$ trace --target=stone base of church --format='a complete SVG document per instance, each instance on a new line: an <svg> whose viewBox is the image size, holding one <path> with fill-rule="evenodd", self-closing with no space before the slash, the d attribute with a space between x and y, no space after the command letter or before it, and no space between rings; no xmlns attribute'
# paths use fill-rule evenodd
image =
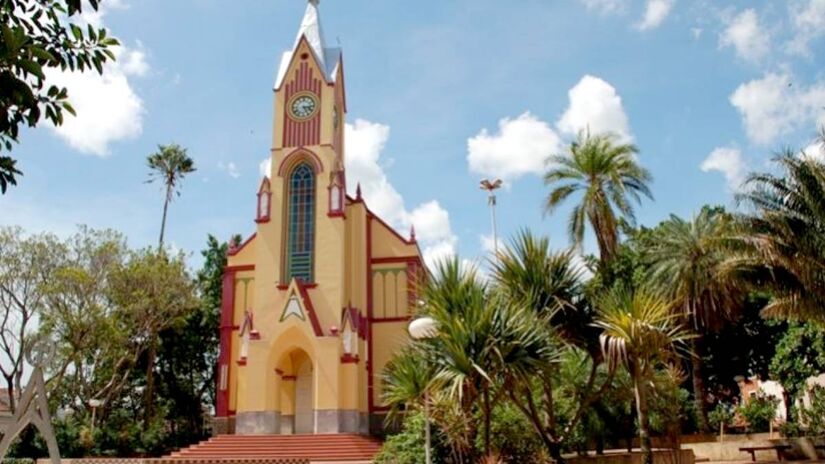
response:
<svg viewBox="0 0 825 464"><path fill-rule="evenodd" d="M233 433L241 435L264 434L294 434L294 415L281 415L277 412L269 411L248 411L239 413L233 418L215 418L214 434ZM315 433L319 434L340 433L352 433L369 434L372 429L372 419L370 415L353 410L314 410ZM380 420L384 420L382 415Z"/></svg>
<svg viewBox="0 0 825 464"><path fill-rule="evenodd" d="M275 434L280 433L280 413L272 411L248 411L236 413L236 419L235 433L241 435L264 434Z"/></svg>
<svg viewBox="0 0 825 464"><path fill-rule="evenodd" d="M212 436L230 434L235 434L235 419L234 415L229 417L212 417Z"/></svg>

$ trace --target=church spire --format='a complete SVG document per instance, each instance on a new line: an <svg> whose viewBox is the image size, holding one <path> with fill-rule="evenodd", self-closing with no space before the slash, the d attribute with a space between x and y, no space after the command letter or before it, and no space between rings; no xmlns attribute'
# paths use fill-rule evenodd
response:
<svg viewBox="0 0 825 464"><path fill-rule="evenodd" d="M306 37L309 44L316 56L322 68L326 68L325 57L325 50L326 46L320 21L319 6L320 0L308 0L307 7L300 27L295 42L293 49L296 49L302 37Z"/></svg>

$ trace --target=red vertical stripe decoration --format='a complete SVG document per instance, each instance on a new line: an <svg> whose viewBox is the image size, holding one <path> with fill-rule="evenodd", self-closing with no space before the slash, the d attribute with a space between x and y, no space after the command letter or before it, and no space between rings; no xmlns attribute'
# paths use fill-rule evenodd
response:
<svg viewBox="0 0 825 464"><path fill-rule="evenodd" d="M320 144L320 108L316 109L316 113L312 118L302 121L295 121L287 115L291 108L284 108L284 147L300 147ZM315 77L313 70L307 61L303 61L295 72L292 79L285 87L285 96L284 103L288 106L293 96L298 93L305 92L311 92L319 99L322 87L321 80Z"/></svg>
<svg viewBox="0 0 825 464"><path fill-rule="evenodd" d="M229 377L229 367L231 352L231 336L233 328L234 291L235 271L226 271L223 276L222 289L221 319L220 334L220 350L218 362L218 372L216 390L217 394L216 417L225 417L229 415L229 394L230 388Z"/></svg>

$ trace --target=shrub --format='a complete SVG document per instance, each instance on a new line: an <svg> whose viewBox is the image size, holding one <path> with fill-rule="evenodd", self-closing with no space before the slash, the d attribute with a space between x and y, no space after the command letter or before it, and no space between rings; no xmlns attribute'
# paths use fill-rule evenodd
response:
<svg viewBox="0 0 825 464"><path fill-rule="evenodd" d="M800 423L808 435L813 435L818 436L825 435L825 388L816 385L810 393L811 403L808 407L800 407L799 411Z"/></svg>
<svg viewBox="0 0 825 464"><path fill-rule="evenodd" d="M425 419L422 413L410 413L404 417L401 432L388 436L374 462L378 464L420 464L425 462ZM432 429L433 447L433 462L443 462L440 457L443 453L439 442L436 438L437 430L433 425Z"/></svg>
<svg viewBox="0 0 825 464"><path fill-rule="evenodd" d="M494 409L491 421L491 449L496 452L503 462L514 463L543 462L539 457L543 452L543 447L539 437L533 427L522 413L509 403L503 403ZM477 449L483 449L483 440L477 440Z"/></svg>
<svg viewBox="0 0 825 464"><path fill-rule="evenodd" d="M775 418L776 413L776 409L780 401L772 396L768 396L760 392L755 396L750 398L747 404L739 408L739 412L747 422L749 431L754 432L764 432L769 430L771 421Z"/></svg>
<svg viewBox="0 0 825 464"><path fill-rule="evenodd" d="M715 430L719 430L723 426L728 427L732 422L735 415L735 408L729 404L720 402L716 406L709 414L708 417L710 424Z"/></svg>

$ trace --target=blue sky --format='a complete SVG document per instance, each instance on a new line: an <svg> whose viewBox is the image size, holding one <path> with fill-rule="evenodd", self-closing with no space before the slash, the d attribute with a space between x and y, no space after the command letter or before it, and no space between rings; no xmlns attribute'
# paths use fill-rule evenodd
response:
<svg viewBox="0 0 825 464"><path fill-rule="evenodd" d="M368 203L405 231L413 223L430 258L456 252L469 260L482 256L491 225L484 195L477 186L481 177L504 176L508 186L499 193L500 236L508 236L524 226L550 236L554 246L567 246L567 207L546 218L542 213L544 158L561 150L580 127L617 132L640 147L639 161L653 172L655 200L638 207L639 223L653 225L671 213L688 216L706 203L731 205L740 180L748 171L767 169L770 155L784 146L803 148L811 144L817 125L825 123L825 0L756 1L662 0L467 0L402 2L365 0L323 0L320 6L327 43L343 46L348 100L348 182L363 181ZM167 239L173 246L191 253L195 262L209 232L221 238L254 232L255 193L271 143L272 86L281 53L292 46L307 2L300 0L109 0L101 14L87 16L85 20L108 27L125 45L104 79L89 75L54 75L68 86L80 115L58 131L46 126L25 133L15 152L26 175L0 201L0 224L67 235L78 223L123 231L135 247L156 243L162 204L160 187L146 184L145 157L161 143L177 142L187 147L199 170L184 182L182 196L171 205Z"/></svg>

